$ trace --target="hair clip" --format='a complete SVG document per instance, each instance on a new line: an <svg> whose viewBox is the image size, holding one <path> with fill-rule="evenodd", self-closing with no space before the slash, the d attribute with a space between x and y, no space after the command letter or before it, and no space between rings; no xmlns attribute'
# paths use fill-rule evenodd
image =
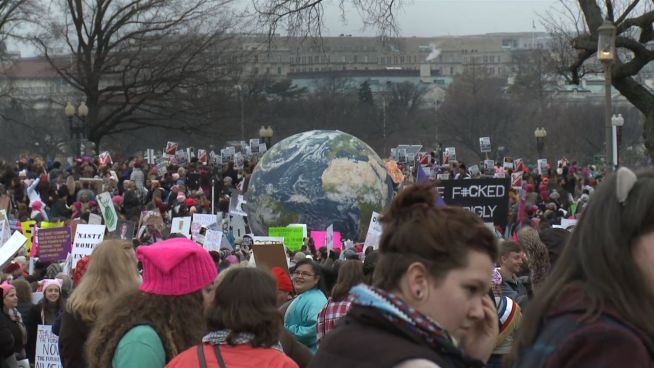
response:
<svg viewBox="0 0 654 368"><path fill-rule="evenodd" d="M637 181L637 177L635 173L629 169L624 167L620 167L616 173L617 177L616 191L616 195L619 203L624 204L627 199L630 192Z"/></svg>

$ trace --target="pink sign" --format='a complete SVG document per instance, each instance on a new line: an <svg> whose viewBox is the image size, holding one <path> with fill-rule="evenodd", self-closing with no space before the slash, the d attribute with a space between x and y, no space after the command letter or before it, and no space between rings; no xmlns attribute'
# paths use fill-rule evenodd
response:
<svg viewBox="0 0 654 368"><path fill-rule="evenodd" d="M311 231L309 236L313 239L316 249L321 248L325 246L326 235L326 231ZM341 249L342 247L341 236L341 232L334 231L334 249Z"/></svg>

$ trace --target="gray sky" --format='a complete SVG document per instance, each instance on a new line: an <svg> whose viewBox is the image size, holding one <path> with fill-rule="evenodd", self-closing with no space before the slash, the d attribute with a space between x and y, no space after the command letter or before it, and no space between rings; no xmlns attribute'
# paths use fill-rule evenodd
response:
<svg viewBox="0 0 654 368"><path fill-rule="evenodd" d="M431 36L476 34L496 32L511 32L532 31L532 21L536 21L536 31L544 31L539 21L539 15L544 15L548 9L560 6L558 0L408 0L406 4L397 15L398 22L401 28L401 36ZM342 33L356 35L374 35L374 30L362 31L362 23L359 16L354 8L347 8L347 23L343 24L340 18L340 12L334 0L325 0L325 22L328 29L324 34L334 36Z"/></svg>

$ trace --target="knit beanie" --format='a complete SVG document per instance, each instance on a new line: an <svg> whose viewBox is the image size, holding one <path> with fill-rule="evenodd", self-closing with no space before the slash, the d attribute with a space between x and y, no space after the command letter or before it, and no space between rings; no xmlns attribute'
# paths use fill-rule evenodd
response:
<svg viewBox="0 0 654 368"><path fill-rule="evenodd" d="M5 296L13 289L15 289L15 286L6 281L0 284L0 289L4 290L3 291L3 296Z"/></svg>
<svg viewBox="0 0 654 368"><path fill-rule="evenodd" d="M90 260L90 256L86 256L84 257L78 261L73 273L73 282L75 286L78 286L83 276L86 272L88 268L88 265Z"/></svg>
<svg viewBox="0 0 654 368"><path fill-rule="evenodd" d="M208 252L192 240L184 238L174 238L155 243L150 246L142 246L138 248L136 253L138 260L142 262L143 268L143 281L139 289L144 292L159 295L186 295L200 290L214 281L217 275L216 267Z"/></svg>
<svg viewBox="0 0 654 368"><path fill-rule="evenodd" d="M496 345L499 345L505 341L508 336L509 337L519 324L521 319L522 315L519 305L509 297L503 296L499 298L499 302L497 308L498 317L500 326L499 333L497 339Z"/></svg>
<svg viewBox="0 0 654 368"><path fill-rule="evenodd" d="M45 277L49 279L53 279L57 276L56 275L63 271L63 267L58 263L51 263L46 269L46 273Z"/></svg>
<svg viewBox="0 0 654 368"><path fill-rule="evenodd" d="M277 282L277 289L281 291L288 292L293 292L293 287L292 282L288 274L283 268L279 267L273 267L271 271Z"/></svg>
<svg viewBox="0 0 654 368"><path fill-rule="evenodd" d="M45 279L40 282L41 289L44 293L49 286L55 286L59 288L61 290L63 282L61 279L58 279L54 278L52 279Z"/></svg>

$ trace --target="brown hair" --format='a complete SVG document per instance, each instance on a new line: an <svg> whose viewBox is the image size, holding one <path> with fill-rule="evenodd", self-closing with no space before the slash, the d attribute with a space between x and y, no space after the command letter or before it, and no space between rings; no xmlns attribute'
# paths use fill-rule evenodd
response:
<svg viewBox="0 0 654 368"><path fill-rule="evenodd" d="M110 305L106 306L100 314L88 338L85 353L89 367L110 367L114 355L119 342L128 331L139 325L147 325L154 329L161 340L165 351L167 362L181 352L196 344L200 343L205 330L205 323L201 312L203 299L201 290L190 294L179 296L164 296L141 292L135 289L125 292L117 297L109 300Z"/></svg>
<svg viewBox="0 0 654 368"><path fill-rule="evenodd" d="M654 339L654 321L651 317L654 312L654 296L646 284L645 278L635 262L632 252L633 248L640 237L654 230L654 173L650 172L638 173L638 179L629 193L627 200L622 204L618 202L616 195L616 174L608 178L595 191L563 250L551 274L540 287L538 297L530 302L528 316L523 322L513 346L512 359L519 359L519 352L534 343L549 311L564 293L575 287L581 287L589 302L589 306L584 317L585 320L597 318L608 304L618 311L620 316L643 332L650 340Z"/></svg>
<svg viewBox="0 0 654 368"><path fill-rule="evenodd" d="M67 311L75 315L87 323L93 323L99 313L116 295L128 290L137 290L139 283L139 279L137 267L137 260L131 242L123 240L105 240L95 248L89 262L87 271L79 284L74 290L67 303Z"/></svg>
<svg viewBox="0 0 654 368"><path fill-rule="evenodd" d="M347 297L351 288L356 285L364 282L363 267L362 262L355 260L348 260L339 267L337 280L332 290L331 296L333 301L341 301Z"/></svg>
<svg viewBox="0 0 654 368"><path fill-rule="evenodd" d="M32 303L32 289L30 284L26 280L20 279L12 281L12 285L15 287L18 299L18 303Z"/></svg>
<svg viewBox="0 0 654 368"><path fill-rule="evenodd" d="M501 242L500 241L499 250L499 256L500 258L505 256L511 253L518 253L522 251L522 250L521 246L517 243L513 241L509 240L505 240Z"/></svg>
<svg viewBox="0 0 654 368"><path fill-rule="evenodd" d="M409 266L415 262L423 263L436 280L441 280L450 270L465 267L468 259L468 251L473 250L487 254L494 262L497 257L497 249L494 235L477 215L460 207L450 207L436 208L437 193L431 184L421 184L407 188L398 195L384 213L381 220L384 226L379 248L381 257L376 267L374 277L374 285L386 290L394 290L398 288L399 281Z"/></svg>
<svg viewBox="0 0 654 368"><path fill-rule="evenodd" d="M270 347L278 342L281 329L281 316L277 306L277 287L275 279L267 272L254 268L236 268L230 270L216 288L214 299L206 315L208 327L211 331L229 329L230 333L227 339L228 343L234 345L234 338L240 333L250 333L255 336L250 343L252 347Z"/></svg>

